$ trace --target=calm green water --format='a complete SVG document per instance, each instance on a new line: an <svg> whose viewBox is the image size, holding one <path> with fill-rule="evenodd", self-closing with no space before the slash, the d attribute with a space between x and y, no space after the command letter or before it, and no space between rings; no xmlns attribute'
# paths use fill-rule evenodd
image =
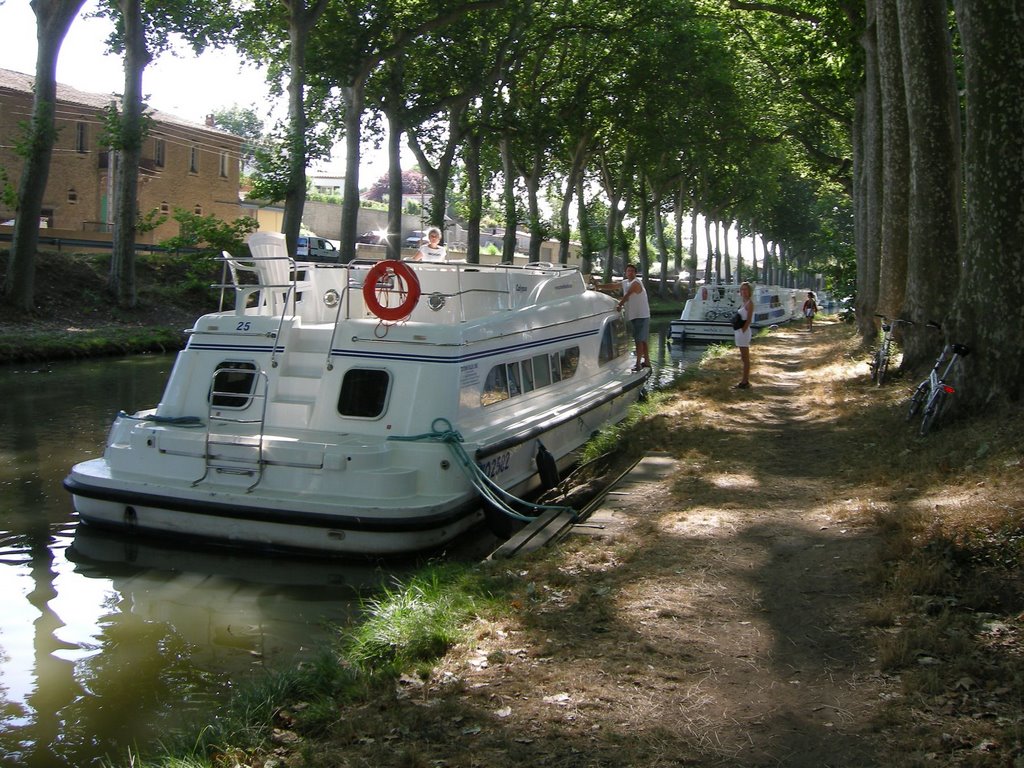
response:
<svg viewBox="0 0 1024 768"><path fill-rule="evenodd" d="M101 454L108 426L119 409L134 410L157 403L174 357L160 356L51 364L40 368L17 366L0 369L0 590L0 765L50 768L94 766L105 754L125 758L130 745L151 743L184 718L213 706L232 682L296 660L328 632L328 623L345 623L354 610L356 589L377 587L388 575L373 565L260 558L143 544L77 527L69 497L60 484L73 463Z"/></svg>
<svg viewBox="0 0 1024 768"><path fill-rule="evenodd" d="M329 635L329 625L347 623L355 611L357 591L369 592L415 564L388 562L383 565L260 557L143 543L78 527L62 481L72 464L101 454L108 428L118 410L135 411L158 402L174 356L153 356L0 368L0 600L0 767L86 768L109 756L126 765L130 746L153 744L177 724L215 708L233 684L276 666L292 664ZM701 352L663 343L667 322L657 323L650 340L655 384L667 384Z"/></svg>

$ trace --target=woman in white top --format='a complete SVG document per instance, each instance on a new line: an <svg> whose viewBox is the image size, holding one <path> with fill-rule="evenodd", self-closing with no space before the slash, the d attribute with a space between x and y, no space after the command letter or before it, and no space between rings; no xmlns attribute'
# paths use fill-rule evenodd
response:
<svg viewBox="0 0 1024 768"><path fill-rule="evenodd" d="M734 331L734 341L740 352L742 368L742 380L734 386L740 389L750 388L749 378L750 368L750 348L752 332L750 327L754 311L754 307L752 299L752 288L749 282L744 282L740 285L741 305L738 311L744 322L742 326Z"/></svg>
<svg viewBox="0 0 1024 768"><path fill-rule="evenodd" d="M413 259L419 261L425 261L438 262L445 261L447 257L446 248L440 244L441 232L437 227L431 227L426 231L427 242L420 247Z"/></svg>

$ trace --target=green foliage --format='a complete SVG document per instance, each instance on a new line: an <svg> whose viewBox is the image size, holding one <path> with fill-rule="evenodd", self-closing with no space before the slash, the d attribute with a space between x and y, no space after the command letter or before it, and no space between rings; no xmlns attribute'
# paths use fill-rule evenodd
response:
<svg viewBox="0 0 1024 768"><path fill-rule="evenodd" d="M180 234L164 241L160 244L171 249L200 249L207 252L218 254L225 250L231 253L239 253L244 252L246 237L258 228L258 222L250 217L241 217L230 223L224 221L213 215L203 216L181 209L175 209L173 217L180 225Z"/></svg>
<svg viewBox="0 0 1024 768"><path fill-rule="evenodd" d="M157 209L151 209L151 210L139 216L136 224L136 228L139 233L144 233L152 231L166 222L167 216L163 214Z"/></svg>
<svg viewBox="0 0 1024 768"><path fill-rule="evenodd" d="M196 288L205 288L209 282L209 275L215 270L214 263L222 250L235 254L244 253L246 237L258 228L258 222L250 217L241 217L230 223L213 216L203 216L181 209L175 209L173 217L180 225L179 235L160 242L162 246L172 250L181 250L183 259L188 262L187 279L189 286Z"/></svg>
<svg viewBox="0 0 1024 768"><path fill-rule="evenodd" d="M243 174L249 174L255 166L256 148L264 142L264 124L253 108L244 108L236 105L230 108L214 110L212 114L215 126L225 131L243 139L240 151L241 166Z"/></svg>
<svg viewBox="0 0 1024 768"><path fill-rule="evenodd" d="M100 144L115 150L122 150L132 145L136 145L149 134L154 122L150 114L143 112L140 119L138 136L131 136L126 133L124 120L116 105L112 103L107 105L102 111L102 129L100 137Z"/></svg>
<svg viewBox="0 0 1024 768"><path fill-rule="evenodd" d="M12 209L16 207L17 201L17 191L10 182L8 173L6 168L0 167L0 203Z"/></svg>
<svg viewBox="0 0 1024 768"><path fill-rule="evenodd" d="M253 170L250 176L251 188L249 194L250 199L259 199L277 202L284 200L289 186L290 172L288 146L281 134L266 136L262 144L253 147Z"/></svg>

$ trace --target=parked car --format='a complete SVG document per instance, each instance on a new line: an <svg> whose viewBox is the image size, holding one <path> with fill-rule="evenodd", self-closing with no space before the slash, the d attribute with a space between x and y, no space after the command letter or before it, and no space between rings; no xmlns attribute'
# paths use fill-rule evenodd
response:
<svg viewBox="0 0 1024 768"><path fill-rule="evenodd" d="M424 231L420 230L414 230L405 238L404 245L407 248L419 248L420 245L426 242L426 236Z"/></svg>
<svg viewBox="0 0 1024 768"><path fill-rule="evenodd" d="M340 254L334 243L326 239L314 236L300 236L297 241L296 254L295 258L300 261L330 262L335 263L340 262Z"/></svg>

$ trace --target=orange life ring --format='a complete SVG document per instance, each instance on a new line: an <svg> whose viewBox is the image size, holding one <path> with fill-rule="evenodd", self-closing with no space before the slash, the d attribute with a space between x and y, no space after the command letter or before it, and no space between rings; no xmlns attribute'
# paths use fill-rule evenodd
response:
<svg viewBox="0 0 1024 768"><path fill-rule="evenodd" d="M367 274L362 289L364 301L373 314L386 321L398 321L410 315L419 299L421 292L417 277L411 268L400 260L384 260L373 266ZM388 306L392 294L404 297L398 306ZM392 278L392 286L378 287L378 282L385 277Z"/></svg>

